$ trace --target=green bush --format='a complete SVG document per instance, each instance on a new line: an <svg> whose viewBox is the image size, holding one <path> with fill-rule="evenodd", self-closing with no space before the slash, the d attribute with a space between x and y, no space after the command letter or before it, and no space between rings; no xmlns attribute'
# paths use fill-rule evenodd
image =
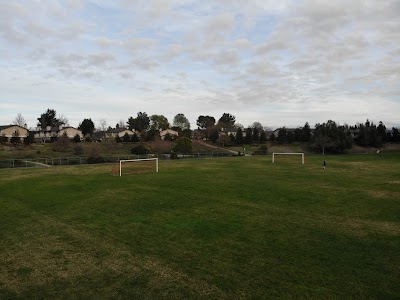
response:
<svg viewBox="0 0 400 300"><path fill-rule="evenodd" d="M77 134L76 134L73 139L74 142L77 143L81 142L81 137Z"/></svg>
<svg viewBox="0 0 400 300"><path fill-rule="evenodd" d="M142 144L140 144L136 146L131 149L131 154L139 155L148 154L150 153L150 149L144 145Z"/></svg>
<svg viewBox="0 0 400 300"><path fill-rule="evenodd" d="M179 138L174 148L174 152L181 153L192 153L192 142L189 138L185 137L181 137L183 138Z"/></svg>
<svg viewBox="0 0 400 300"><path fill-rule="evenodd" d="M254 151L252 154L253 155L267 155L268 153L268 147L265 145L261 145L258 150Z"/></svg>

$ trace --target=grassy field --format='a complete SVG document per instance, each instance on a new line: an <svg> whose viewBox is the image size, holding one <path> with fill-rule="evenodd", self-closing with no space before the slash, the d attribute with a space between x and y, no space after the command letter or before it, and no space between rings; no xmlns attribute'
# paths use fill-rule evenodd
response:
<svg viewBox="0 0 400 300"><path fill-rule="evenodd" d="M120 177L110 176L111 165L70 166L41 169L0 169L0 299L77 299L258 299L262 298L305 299L400 299L400 155L393 153L381 155L306 156L306 165L292 162L271 163L270 157L244 157L160 162L160 172ZM324 158L327 162L327 170L321 169Z"/></svg>

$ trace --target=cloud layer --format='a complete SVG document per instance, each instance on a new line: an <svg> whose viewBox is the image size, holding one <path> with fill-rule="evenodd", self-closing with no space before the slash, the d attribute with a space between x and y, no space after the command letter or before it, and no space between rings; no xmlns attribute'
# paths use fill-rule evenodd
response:
<svg viewBox="0 0 400 300"><path fill-rule="evenodd" d="M171 120L176 113L184 113L194 125L199 114L213 115L217 120L225 111L235 115L238 121L246 126L256 121L271 127L303 125L307 120L312 124L332 119L350 124L369 118L393 126L399 126L400 96L400 1L259 1L255 0L219 1L160 0L152 1L69 0L65 1L14 1L0 3L0 123L10 123L20 111L33 127L36 118L49 107L69 117L71 125L76 126L83 118L106 119L110 125L144 110L149 114L163 114Z"/></svg>

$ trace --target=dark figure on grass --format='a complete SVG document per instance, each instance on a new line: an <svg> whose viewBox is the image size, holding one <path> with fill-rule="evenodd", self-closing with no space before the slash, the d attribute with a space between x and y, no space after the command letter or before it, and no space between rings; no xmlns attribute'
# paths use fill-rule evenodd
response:
<svg viewBox="0 0 400 300"><path fill-rule="evenodd" d="M326 169L326 161L323 161L323 169Z"/></svg>

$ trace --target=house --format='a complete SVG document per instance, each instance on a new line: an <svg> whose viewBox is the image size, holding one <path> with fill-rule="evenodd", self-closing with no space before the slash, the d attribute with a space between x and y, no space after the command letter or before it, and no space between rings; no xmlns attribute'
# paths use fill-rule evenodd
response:
<svg viewBox="0 0 400 300"><path fill-rule="evenodd" d="M172 137L178 137L179 133L176 131L171 129L168 129L160 131L160 136L161 140L164 140L167 134L168 134Z"/></svg>
<svg viewBox="0 0 400 300"><path fill-rule="evenodd" d="M221 134L229 136L231 135L235 137L236 137L238 128L221 128L220 131L220 136ZM242 136L245 137L246 135L246 129L242 129Z"/></svg>
<svg viewBox="0 0 400 300"><path fill-rule="evenodd" d="M78 129L76 129L72 127L68 126L69 127L64 127L60 130L57 132L57 136L60 137L64 135L65 133L67 136L67 137L72 139L73 138L77 135L82 139L83 137L82 131Z"/></svg>
<svg viewBox="0 0 400 300"><path fill-rule="evenodd" d="M112 129L105 132L105 138L116 138L117 136L121 138L126 134L127 134L130 136L135 135L133 134L139 135L139 132L135 130L130 130L126 128L114 128L116 129Z"/></svg>
<svg viewBox="0 0 400 300"><path fill-rule="evenodd" d="M95 131L94 133L93 131L92 137L94 141L96 141L100 142L106 138L106 131Z"/></svg>
<svg viewBox="0 0 400 300"><path fill-rule="evenodd" d="M17 125L2 125L4 126L0 126L0 136L4 136L10 139L14 136L19 136L22 140L29 135L29 131L25 128Z"/></svg>
<svg viewBox="0 0 400 300"><path fill-rule="evenodd" d="M43 142L50 141L51 137L52 138L60 137L67 133L67 137L72 139L76 136L74 135L79 135L82 140L83 136L83 135L81 131L70 126L64 127L61 125L57 127L54 127L48 126L41 128L43 127L37 127L35 132L34 130L34 138Z"/></svg>

